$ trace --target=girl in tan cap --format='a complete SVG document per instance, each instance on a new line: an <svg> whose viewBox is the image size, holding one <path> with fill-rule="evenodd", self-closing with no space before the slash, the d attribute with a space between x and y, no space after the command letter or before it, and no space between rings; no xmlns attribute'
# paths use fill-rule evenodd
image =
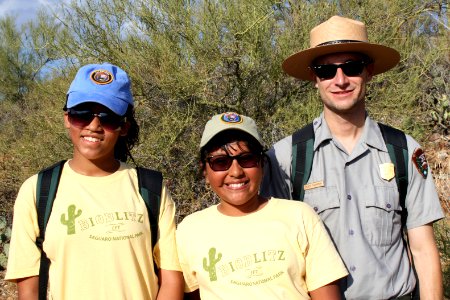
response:
<svg viewBox="0 0 450 300"><path fill-rule="evenodd" d="M268 199L259 195L259 189L263 175L263 167L267 162L263 152L263 145L255 123L251 118L235 113L223 113L213 117L206 124L200 144L200 164L205 180L220 199L220 203L186 217L179 225L177 232L177 241L179 257L185 280L185 290L188 299L199 299L199 294L202 300L235 299L281 300L296 299L340 299L340 293L335 281L346 276L347 272L317 214L307 204L274 198Z"/></svg>

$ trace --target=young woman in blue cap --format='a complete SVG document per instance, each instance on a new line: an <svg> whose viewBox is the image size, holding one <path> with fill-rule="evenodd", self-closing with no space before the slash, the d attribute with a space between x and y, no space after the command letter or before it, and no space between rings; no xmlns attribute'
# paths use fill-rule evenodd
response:
<svg viewBox="0 0 450 300"><path fill-rule="evenodd" d="M138 188L136 169L124 163L128 158L132 159L130 151L138 140L139 128L134 118L130 81L126 73L118 67L110 64L94 64L81 67L68 90L64 116L64 123L73 144L73 157L64 164L53 206L46 229L43 250L50 260L49 279L49 293L51 299L161 299L173 300L182 298L182 278L178 261L175 241L174 202L164 184L160 196L159 230L157 245L152 249L149 218L145 204ZM37 299L38 295L41 253L35 243L39 233L36 204L37 174L25 181L20 190L15 204L13 228L6 279L17 282L19 299ZM153 271L155 262L159 271Z"/></svg>
<svg viewBox="0 0 450 300"><path fill-rule="evenodd" d="M186 298L207 300L230 299L286 300L291 299L341 299L336 280L346 276L347 272L319 217L309 206L304 203L273 198L268 199L260 196L259 190L263 175L263 167L266 162L262 142L255 123L251 118L235 113L225 113L213 116L206 124L200 144L200 157L201 169L207 182L220 199L220 203L188 216L179 225L177 231L177 243L179 257L185 280Z"/></svg>

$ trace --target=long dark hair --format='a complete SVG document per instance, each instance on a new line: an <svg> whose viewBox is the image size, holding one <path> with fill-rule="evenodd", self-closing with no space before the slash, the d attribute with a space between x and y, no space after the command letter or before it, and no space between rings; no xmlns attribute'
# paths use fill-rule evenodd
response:
<svg viewBox="0 0 450 300"><path fill-rule="evenodd" d="M130 125L127 135L123 136L120 136L115 146L114 151L114 155L115 159L125 162L129 159L135 164L134 158L132 157L131 152L132 148L138 143L139 139L139 132L140 128L136 120L133 107L129 105L127 111L125 115L126 116L126 120Z"/></svg>

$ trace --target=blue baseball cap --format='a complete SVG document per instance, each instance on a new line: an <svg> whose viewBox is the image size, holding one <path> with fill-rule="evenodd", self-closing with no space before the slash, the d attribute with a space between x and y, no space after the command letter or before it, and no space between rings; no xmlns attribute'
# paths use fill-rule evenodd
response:
<svg viewBox="0 0 450 300"><path fill-rule="evenodd" d="M131 82L126 72L114 65L107 63L101 64L92 64L86 65L80 68L71 84L67 93L66 104L66 108L71 108L85 102L94 102L105 106L118 115L122 116L125 115L129 105L133 106L133 97L131 91Z"/></svg>

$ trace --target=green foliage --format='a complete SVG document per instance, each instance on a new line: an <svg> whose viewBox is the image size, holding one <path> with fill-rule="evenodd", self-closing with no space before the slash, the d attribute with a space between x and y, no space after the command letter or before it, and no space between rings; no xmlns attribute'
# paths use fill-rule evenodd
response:
<svg viewBox="0 0 450 300"><path fill-rule="evenodd" d="M0 19L0 35L3 39L0 39L0 64L3 68L0 68L0 99L8 99L14 101L22 100L24 95L28 92L29 85L34 75L32 68L32 54L25 47L22 40L24 34L24 30L20 31L15 28L15 20L11 17L7 17L3 19Z"/></svg>
<svg viewBox="0 0 450 300"><path fill-rule="evenodd" d="M0 271L6 269L7 261L7 257L9 249L9 244L11 236L11 226L8 224L6 216L0 215Z"/></svg>

